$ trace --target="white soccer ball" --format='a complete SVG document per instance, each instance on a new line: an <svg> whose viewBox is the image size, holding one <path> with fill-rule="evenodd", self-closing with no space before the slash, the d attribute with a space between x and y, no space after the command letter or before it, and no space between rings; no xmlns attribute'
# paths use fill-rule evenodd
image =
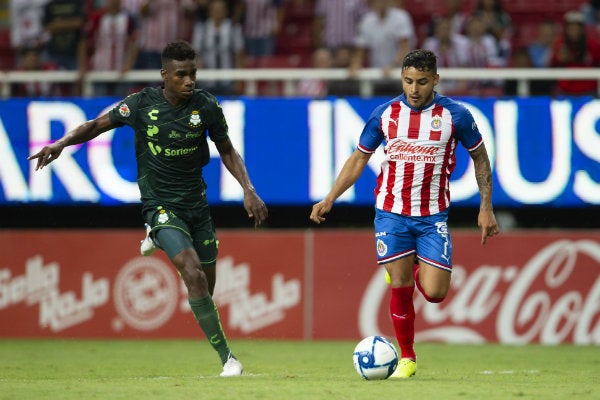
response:
<svg viewBox="0 0 600 400"><path fill-rule="evenodd" d="M398 354L393 344L387 338L380 336L369 336L360 341L355 347L353 355L353 361L355 369L362 378L368 380L380 380L387 379L396 369L398 362Z"/></svg>

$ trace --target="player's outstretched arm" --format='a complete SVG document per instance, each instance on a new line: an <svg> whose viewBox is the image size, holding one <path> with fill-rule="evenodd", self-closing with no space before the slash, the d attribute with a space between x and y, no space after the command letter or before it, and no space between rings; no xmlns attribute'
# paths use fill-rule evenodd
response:
<svg viewBox="0 0 600 400"><path fill-rule="evenodd" d="M268 210L264 202L258 195L250 180L248 172L243 160L228 138L226 141L215 143L223 163L228 170L241 185L244 192L244 207L250 218L254 218L255 224L255 228L263 223L268 216Z"/></svg>
<svg viewBox="0 0 600 400"><path fill-rule="evenodd" d="M108 114L104 114L96 119L88 121L65 134L62 138L51 144L42 148L39 152L28 157L28 160L38 159L35 170L41 169L59 157L63 149L68 146L86 142L94 138L100 134L117 126L110 121Z"/></svg>
<svg viewBox="0 0 600 400"><path fill-rule="evenodd" d="M474 163L476 179L479 188L480 196L480 208L478 218L478 225L481 230L481 243L485 244L488 237L494 236L500 233L498 225L493 211L492 200L492 176L490 163L484 143L469 153Z"/></svg>
<svg viewBox="0 0 600 400"><path fill-rule="evenodd" d="M364 153L357 149L356 149L348 159L337 177L331 190L323 200L313 206L309 219L318 224L325 221L324 215L330 211L336 199L340 196L358 180L369 160L371 156L371 154Z"/></svg>

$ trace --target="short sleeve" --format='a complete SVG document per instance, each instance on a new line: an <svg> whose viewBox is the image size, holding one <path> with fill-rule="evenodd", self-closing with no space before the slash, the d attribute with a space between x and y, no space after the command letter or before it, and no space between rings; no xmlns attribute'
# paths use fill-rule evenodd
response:
<svg viewBox="0 0 600 400"><path fill-rule="evenodd" d="M380 128L380 119L376 116L372 115L365 125L359 139L358 149L363 152L369 154L374 153L379 146L382 142L384 138Z"/></svg>
<svg viewBox="0 0 600 400"><path fill-rule="evenodd" d="M130 95L118 103L114 108L109 111L109 117L112 123L121 126L126 125L130 126L134 126L135 119L141 94L139 92Z"/></svg>
<svg viewBox="0 0 600 400"><path fill-rule="evenodd" d="M479 147L483 143L482 136L472 115L468 109L462 105L457 104L457 106L453 114L454 122L456 129L456 137L468 151L472 151Z"/></svg>
<svg viewBox="0 0 600 400"><path fill-rule="evenodd" d="M211 95L210 98L210 104L209 111L211 115L210 121L211 122L208 128L208 132L210 139L214 142L222 142L228 139L228 126L221 106L215 97Z"/></svg>

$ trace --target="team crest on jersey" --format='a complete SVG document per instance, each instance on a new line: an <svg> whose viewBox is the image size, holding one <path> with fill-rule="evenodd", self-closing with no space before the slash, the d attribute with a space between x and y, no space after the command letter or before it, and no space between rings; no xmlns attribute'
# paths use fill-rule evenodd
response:
<svg viewBox="0 0 600 400"><path fill-rule="evenodd" d="M442 118L438 115L437 115L432 118L431 125L432 130L440 130L442 126Z"/></svg>
<svg viewBox="0 0 600 400"><path fill-rule="evenodd" d="M126 117L130 116L130 110L127 104L122 102L118 109L121 116Z"/></svg>
<svg viewBox="0 0 600 400"><path fill-rule="evenodd" d="M196 127L200 126L201 122L202 122L198 111L197 110L193 110L195 111L192 111L188 124L188 125L192 127Z"/></svg>
<svg viewBox="0 0 600 400"><path fill-rule="evenodd" d="M379 256L384 256L387 252L387 245L380 239L378 239L376 243L377 252Z"/></svg>

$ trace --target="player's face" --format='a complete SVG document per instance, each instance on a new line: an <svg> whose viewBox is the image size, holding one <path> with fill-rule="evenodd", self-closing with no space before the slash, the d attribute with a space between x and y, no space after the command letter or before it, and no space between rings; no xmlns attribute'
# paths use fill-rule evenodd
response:
<svg viewBox="0 0 600 400"><path fill-rule="evenodd" d="M428 70L422 71L412 67L402 69L402 85L408 104L414 108L422 108L431 102L434 97L434 87L439 83L439 75Z"/></svg>
<svg viewBox="0 0 600 400"><path fill-rule="evenodd" d="M172 60L165 63L161 72L164 84L165 94L169 101L176 104L185 101L191 97L195 88L196 72L197 70L195 60L186 60L184 61Z"/></svg>

